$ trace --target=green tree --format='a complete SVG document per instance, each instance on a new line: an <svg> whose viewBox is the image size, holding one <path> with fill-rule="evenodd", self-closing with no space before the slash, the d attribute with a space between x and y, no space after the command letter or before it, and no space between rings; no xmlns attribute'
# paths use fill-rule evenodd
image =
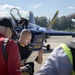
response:
<svg viewBox="0 0 75 75"><path fill-rule="evenodd" d="M39 25L43 27L46 27L47 23L47 20L49 20L45 17L35 17L35 21L37 25Z"/></svg>
<svg viewBox="0 0 75 75"><path fill-rule="evenodd" d="M54 22L53 28L56 30L64 30L69 29L69 30L74 28L74 22L70 19L66 18L68 17L63 16L61 17L56 19L55 24Z"/></svg>

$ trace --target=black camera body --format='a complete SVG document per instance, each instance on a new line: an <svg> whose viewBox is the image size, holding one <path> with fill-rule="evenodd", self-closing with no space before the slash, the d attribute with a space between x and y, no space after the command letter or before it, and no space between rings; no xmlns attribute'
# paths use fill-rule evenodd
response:
<svg viewBox="0 0 75 75"><path fill-rule="evenodd" d="M25 72L29 74L29 75L32 74L32 67L28 64L22 67L21 68L21 72Z"/></svg>

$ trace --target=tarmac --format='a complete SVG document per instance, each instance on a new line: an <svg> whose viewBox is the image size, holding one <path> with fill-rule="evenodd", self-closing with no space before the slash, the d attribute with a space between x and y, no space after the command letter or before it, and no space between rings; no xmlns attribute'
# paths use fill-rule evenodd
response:
<svg viewBox="0 0 75 75"><path fill-rule="evenodd" d="M44 48L43 61L41 65L37 64L39 63L34 62L35 66L34 71L35 69L34 75L35 75L35 74L45 62L45 61L50 54L54 48L58 46L59 44L68 42L75 39L75 37L69 36L51 36L51 37L47 39L47 43L44 43L45 47L47 44L50 44L51 48L52 49L48 51L46 50L48 49Z"/></svg>

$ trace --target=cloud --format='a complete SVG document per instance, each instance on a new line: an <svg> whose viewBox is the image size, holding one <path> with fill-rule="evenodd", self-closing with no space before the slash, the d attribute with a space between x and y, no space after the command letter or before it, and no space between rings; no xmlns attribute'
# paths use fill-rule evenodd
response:
<svg viewBox="0 0 75 75"><path fill-rule="evenodd" d="M75 7L71 6L69 6L68 9L75 9Z"/></svg>
<svg viewBox="0 0 75 75"><path fill-rule="evenodd" d="M21 10L20 12L22 17L24 17L24 18L28 16L27 14L29 14L29 11L25 11Z"/></svg>
<svg viewBox="0 0 75 75"><path fill-rule="evenodd" d="M6 4L7 5L2 5L1 8L0 6L1 10L6 10L7 9L8 10L12 8L13 8L13 6Z"/></svg>
<svg viewBox="0 0 75 75"><path fill-rule="evenodd" d="M6 4L4 5L0 5L0 17L3 16L10 16L10 11L13 7L14 9L14 6ZM18 7L17 6L17 8L18 8Z"/></svg>
<svg viewBox="0 0 75 75"><path fill-rule="evenodd" d="M3 16L7 16L5 17L10 16L10 11L12 8L16 8L19 9L20 13L25 16L25 14L29 13L26 11L21 10L21 8L20 7L16 7L11 5L6 4L4 5L0 5L0 17Z"/></svg>
<svg viewBox="0 0 75 75"><path fill-rule="evenodd" d="M0 17L3 17L8 15L8 16L10 15L6 12L0 12Z"/></svg>
<svg viewBox="0 0 75 75"><path fill-rule="evenodd" d="M38 7L42 6L42 4L36 4L38 5L34 5L29 8L40 8Z"/></svg>

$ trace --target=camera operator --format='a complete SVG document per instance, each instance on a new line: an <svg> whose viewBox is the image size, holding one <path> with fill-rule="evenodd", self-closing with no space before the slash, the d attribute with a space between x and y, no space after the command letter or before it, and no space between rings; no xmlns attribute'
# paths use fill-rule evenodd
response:
<svg viewBox="0 0 75 75"><path fill-rule="evenodd" d="M17 43L19 47L20 54L21 58L21 62L22 66L24 66L28 64L29 64L29 67L30 65L32 69L32 73L29 75L33 75L34 73L34 62L25 63L27 62L23 59L27 59L32 52L32 50L29 50L29 48L28 44L30 43L32 36L31 32L27 29L25 29L21 31L19 39ZM38 56L35 61L39 64L41 64L43 59L42 54L43 54L43 50L39 50L38 52ZM23 61L22 62L22 60L23 60Z"/></svg>

